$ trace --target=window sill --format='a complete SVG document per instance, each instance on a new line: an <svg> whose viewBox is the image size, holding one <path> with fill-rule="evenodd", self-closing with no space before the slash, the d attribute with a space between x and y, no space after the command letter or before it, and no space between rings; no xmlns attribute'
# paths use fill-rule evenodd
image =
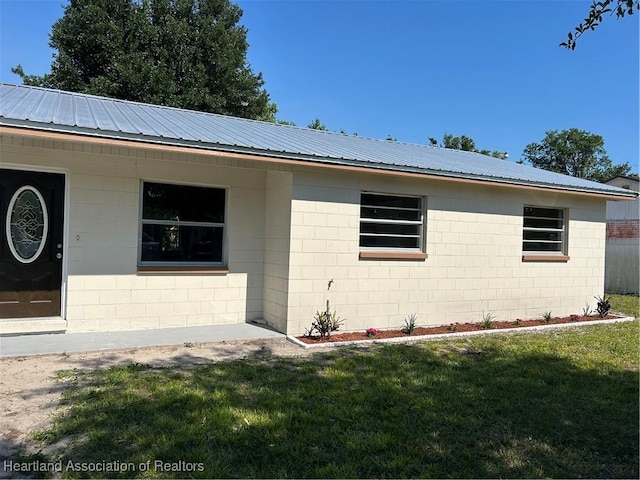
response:
<svg viewBox="0 0 640 480"><path fill-rule="evenodd" d="M177 267L165 266L160 267L154 266L138 266L137 271L138 275L165 275L169 274L178 275L227 275L229 272L228 267L195 267L181 266Z"/></svg>
<svg viewBox="0 0 640 480"><path fill-rule="evenodd" d="M566 262L571 258L566 255L522 255L522 262Z"/></svg>
<svg viewBox="0 0 640 480"><path fill-rule="evenodd" d="M359 260L408 260L423 261L429 256L425 253L421 252L402 252L380 251L361 251L359 254Z"/></svg>

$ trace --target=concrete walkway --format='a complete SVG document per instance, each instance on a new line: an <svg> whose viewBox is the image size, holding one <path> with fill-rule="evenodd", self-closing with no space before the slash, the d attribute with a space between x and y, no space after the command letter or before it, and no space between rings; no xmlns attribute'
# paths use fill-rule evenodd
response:
<svg viewBox="0 0 640 480"><path fill-rule="evenodd" d="M182 345L186 343L201 343L240 340L249 340L271 338L285 338L285 335L256 324L245 323L232 325L203 326L132 331L42 334L11 336L0 337L0 357L9 357L109 350L155 346Z"/></svg>

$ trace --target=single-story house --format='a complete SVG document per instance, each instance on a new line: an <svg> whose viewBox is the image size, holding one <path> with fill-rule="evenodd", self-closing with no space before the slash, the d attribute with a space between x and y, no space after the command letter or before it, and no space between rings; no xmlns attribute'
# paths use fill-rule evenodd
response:
<svg viewBox="0 0 640 480"><path fill-rule="evenodd" d="M610 292L638 294L640 287L640 199L632 202L607 202L606 215L605 273L605 291ZM640 192L640 178L636 176L618 176L605 183L636 192Z"/></svg>
<svg viewBox="0 0 640 480"><path fill-rule="evenodd" d="M110 331L262 321L282 332L302 335L317 311L325 310L327 299L345 321L343 331L399 327L406 316L416 314L420 325L480 320L484 311L500 319L533 318L548 310L559 316L578 312L604 290L605 212L608 200L635 200L636 193L613 186L591 182L469 152L366 138L34 87L4 84L0 86L0 201L2 240L0 247L0 333Z"/></svg>

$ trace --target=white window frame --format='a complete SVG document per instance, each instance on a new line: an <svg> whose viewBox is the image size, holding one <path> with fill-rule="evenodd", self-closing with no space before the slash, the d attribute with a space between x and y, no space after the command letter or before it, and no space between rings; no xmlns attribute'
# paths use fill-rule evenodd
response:
<svg viewBox="0 0 640 480"><path fill-rule="evenodd" d="M169 269L173 267L184 269L191 267L196 268L225 266L227 262L227 233L228 211L228 188L216 186L186 183L169 182L160 180L141 180L139 192L139 211L138 254L137 258L139 267L161 267ZM143 225L167 225L201 227L208 228L218 227L222 228L222 241L221 262L190 262L168 261L142 261L142 251ZM224 222L202 222L171 220L161 220L147 219L143 218L144 206L144 183L154 183L158 184L202 188L224 191L225 204L224 213Z"/></svg>
<svg viewBox="0 0 640 480"><path fill-rule="evenodd" d="M567 252L568 212L567 208L538 205L530 205L528 204L523 206L523 217L522 251L523 255L560 256L566 256ZM527 208L538 208L543 209L556 210L562 213L562 228L534 227L529 227L525 226L526 218L546 219L553 220L560 220L557 218L532 216L525 213ZM560 241L532 240L525 240L524 235L526 231L554 232L559 234ZM560 251L536 250L527 250L524 246L527 242L532 243L553 243L560 244Z"/></svg>
<svg viewBox="0 0 640 480"><path fill-rule="evenodd" d="M359 250L363 252L370 252L374 251L383 252L410 252L423 253L425 250L424 234L425 228L425 215L426 197L419 195L395 194L386 192L360 191L360 207L375 207L375 205L363 205L363 195L369 194L372 195L418 199L421 205L416 209L408 209L393 207L376 206L379 208L386 209L419 211L420 215L419 220L415 221L405 220L394 220L386 219L364 218L360 212L359 229ZM361 246L361 237L366 236L403 237L399 235L362 233L362 223L394 224L399 225L418 225L418 235L414 236L408 235L404 237L417 238L417 247L381 247L375 246L371 247Z"/></svg>

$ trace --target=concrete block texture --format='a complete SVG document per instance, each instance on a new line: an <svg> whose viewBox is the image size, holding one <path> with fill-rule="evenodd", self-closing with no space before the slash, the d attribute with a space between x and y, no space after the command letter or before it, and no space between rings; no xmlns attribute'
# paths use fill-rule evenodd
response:
<svg viewBox="0 0 640 480"><path fill-rule="evenodd" d="M181 154L115 146L88 146L78 142L24 140L2 143L2 161L13 167L54 169L67 173L66 252L64 312L69 331L121 330L239 323L260 319L282 332L301 335L310 325L316 311L326 308L326 300L347 321L342 329L399 328L406 316L417 313L419 325L480 321L484 311L500 319L530 318L550 309L555 316L579 313L587 302L594 306L593 296L605 292L605 199L556 191L469 183L405 175L290 165L230 158L219 155ZM140 188L143 181L223 188L228 192L225 226L225 272L140 272L138 266L140 235ZM423 238L425 259L360 259L360 196L362 192L423 197ZM522 256L523 206L557 207L566 210L566 261L524 261ZM616 249L629 249L625 255L631 282L638 286L638 247L619 244Z"/></svg>

